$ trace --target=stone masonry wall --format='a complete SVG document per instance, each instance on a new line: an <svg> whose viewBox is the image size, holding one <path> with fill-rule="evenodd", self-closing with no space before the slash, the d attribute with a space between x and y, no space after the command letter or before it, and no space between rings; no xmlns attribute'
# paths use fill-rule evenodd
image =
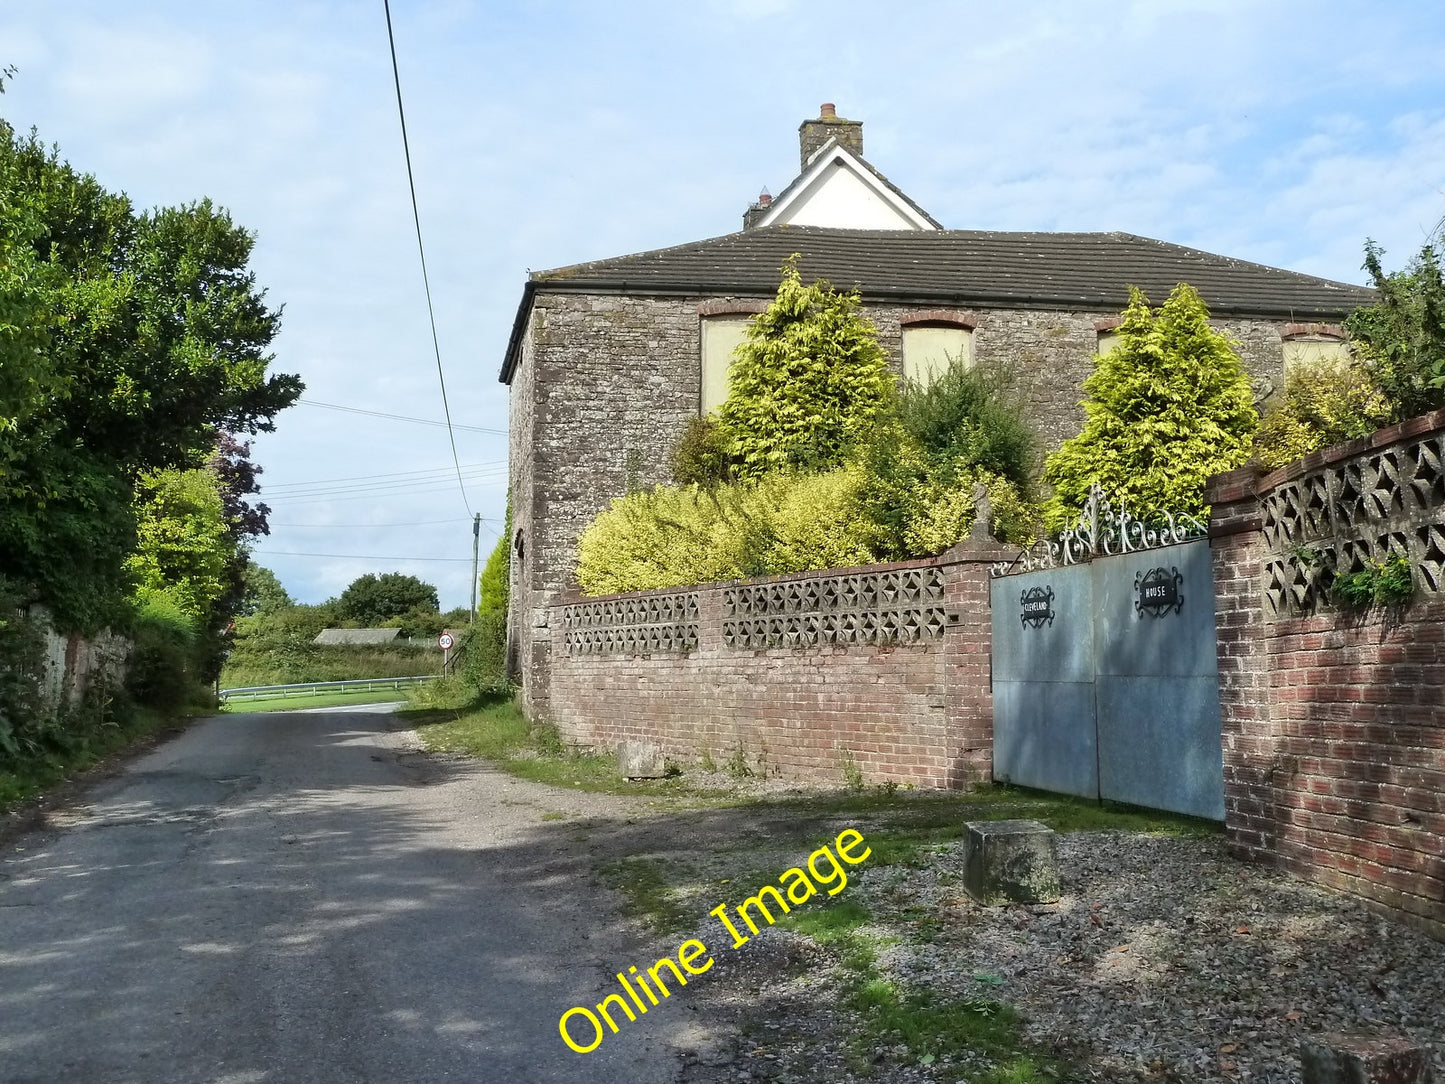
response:
<svg viewBox="0 0 1445 1084"><path fill-rule="evenodd" d="M570 587L577 535L612 499L636 487L670 481L670 458L687 421L698 413L701 393L700 308L706 304L757 302L758 298L645 297L537 292L511 389L511 479L515 534L521 530L526 553L514 565L512 633L522 669L524 706L535 712L546 711L548 655L538 629L546 625L549 605ZM1097 345L1096 323L1117 313L990 309L965 313L976 324L974 357L980 362L1006 361L1018 371L1021 395L1047 449L1078 430L1083 418L1077 403ZM1277 378L1281 367L1280 324L1224 320L1217 325L1239 343L1252 375ZM895 368L901 370L901 319L928 306L865 305Z"/></svg>
<svg viewBox="0 0 1445 1084"><path fill-rule="evenodd" d="M1219 476L1210 487L1228 831L1235 852L1355 894L1445 937L1445 414L1444 410L1319 453L1261 479L1246 469ZM1336 575L1397 553L1410 563L1417 593L1404 607L1343 610L1333 607L1328 588Z"/></svg>
<svg viewBox="0 0 1445 1084"><path fill-rule="evenodd" d="M129 640L106 629L90 635L58 632L47 608L39 604L31 604L24 615L42 635L44 646L40 672L36 676L46 712L55 713L80 704L88 694L107 696L124 682L127 661L133 646Z"/></svg>
<svg viewBox="0 0 1445 1084"><path fill-rule="evenodd" d="M512 677L530 685L534 680L528 677L536 664L545 667L545 653L541 659L535 659L533 630L537 617L531 602L539 583L533 543L534 525L538 520L535 460L532 453L536 432L536 364L532 330L537 318L534 311L521 347L521 355L510 386L509 405L509 499L512 515L510 546L511 550L507 642L507 656ZM539 686L546 687L544 675Z"/></svg>
<svg viewBox="0 0 1445 1084"><path fill-rule="evenodd" d="M988 565L1009 552L989 544L928 560L564 602L552 606L551 716L568 742L611 750L624 740L654 741L670 759L692 765L709 758L718 765L742 756L751 770L814 783L840 783L855 765L864 780L950 788L991 777L992 711L989 671Z"/></svg>

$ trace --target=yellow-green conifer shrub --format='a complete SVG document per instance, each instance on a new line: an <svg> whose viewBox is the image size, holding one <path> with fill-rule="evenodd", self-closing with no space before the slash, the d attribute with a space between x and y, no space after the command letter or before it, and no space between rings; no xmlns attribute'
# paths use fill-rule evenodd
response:
<svg viewBox="0 0 1445 1084"><path fill-rule="evenodd" d="M1255 455L1263 467L1273 470L1323 447L1365 436L1391 421L1392 404L1364 366L1350 361L1296 368L1288 376L1278 400L1264 413L1255 440Z"/></svg>
<svg viewBox="0 0 1445 1084"><path fill-rule="evenodd" d="M736 543L720 549L719 544L726 536L720 490L692 486L658 487L617 498L579 536L575 577L584 595L600 595L743 577L742 569L735 561L742 548Z"/></svg>
<svg viewBox="0 0 1445 1084"><path fill-rule="evenodd" d="M617 499L586 528L579 539L576 579L584 595L602 595L867 563L875 559L868 545L871 527L858 510L855 498L860 476L855 468L818 475L773 475L754 482L713 486L661 487Z"/></svg>
<svg viewBox="0 0 1445 1084"><path fill-rule="evenodd" d="M773 476L765 479L748 494L756 516L768 529L757 562L760 574L775 574L867 564L876 559L868 542L873 530L856 502L863 472L855 466L819 475L807 476Z"/></svg>
<svg viewBox="0 0 1445 1084"><path fill-rule="evenodd" d="M822 279L804 286L795 255L785 263L777 296L767 309L752 320L730 370L728 397L719 409L719 425L738 478L749 479L780 471L822 472L841 465L891 405L896 385L873 324L861 314L861 300L856 293L839 293Z"/></svg>
<svg viewBox="0 0 1445 1084"><path fill-rule="evenodd" d="M1045 510L1047 526L1055 530L1079 514L1094 483L1140 518L1204 511L1204 487L1209 476L1238 467L1250 457L1257 420L1248 375L1228 340L1209 326L1207 309L1195 289L1181 282L1155 316L1143 292L1132 287L1115 349L1096 359L1094 372L1084 383L1085 428L1046 459L1044 475L1055 491Z"/></svg>

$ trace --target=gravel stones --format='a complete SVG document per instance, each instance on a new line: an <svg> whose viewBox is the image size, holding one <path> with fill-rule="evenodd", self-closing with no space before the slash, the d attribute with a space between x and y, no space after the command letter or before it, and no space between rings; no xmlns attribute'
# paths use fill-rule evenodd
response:
<svg viewBox="0 0 1445 1084"><path fill-rule="evenodd" d="M963 876L961 848L940 848L927 866L917 870L878 869L858 879L859 892L881 917L941 910L951 937L924 944L905 943L886 953L885 961L900 980L956 997L992 996L1020 1009L1030 1041L1079 1063L1095 1080L1121 1082L1162 1080L1294 1084L1300 1079L1299 1043L1319 1031L1365 1028L1432 1046L1436 1075L1445 1070L1445 945L1404 926L1374 916L1351 899L1230 859L1218 838L1170 838L1101 831L1060 836L1059 857L1064 893L1056 904L989 910L956 890Z"/></svg>

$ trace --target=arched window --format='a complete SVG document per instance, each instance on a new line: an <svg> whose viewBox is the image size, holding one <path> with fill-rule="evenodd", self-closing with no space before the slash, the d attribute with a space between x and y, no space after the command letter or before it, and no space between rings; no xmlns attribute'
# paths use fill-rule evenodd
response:
<svg viewBox="0 0 1445 1084"><path fill-rule="evenodd" d="M1102 356L1109 353L1117 347L1119 340L1118 329L1122 321L1117 316L1096 321L1094 327L1097 334L1096 355Z"/></svg>
<svg viewBox="0 0 1445 1084"><path fill-rule="evenodd" d="M1294 371L1307 371L1321 367L1342 364L1348 361L1350 356L1348 344L1343 328L1337 325L1317 324L1286 325L1282 332L1282 352L1283 370L1286 380Z"/></svg>
<svg viewBox="0 0 1445 1084"><path fill-rule="evenodd" d="M700 395L700 413L704 415L716 410L726 398L728 389L728 374L737 348L743 341L751 318L766 308L766 302L735 302L722 301L707 303L699 307L701 352Z"/></svg>
<svg viewBox="0 0 1445 1084"><path fill-rule="evenodd" d="M975 364L973 334L977 322L966 314L935 310L911 314L901 319L903 376L922 387L931 384L953 363L959 362L967 369Z"/></svg>

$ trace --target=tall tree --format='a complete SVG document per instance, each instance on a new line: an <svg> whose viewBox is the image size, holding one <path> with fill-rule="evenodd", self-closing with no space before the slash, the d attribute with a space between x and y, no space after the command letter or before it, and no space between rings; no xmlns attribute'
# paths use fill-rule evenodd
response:
<svg viewBox="0 0 1445 1084"><path fill-rule="evenodd" d="M242 573L244 588L242 599L236 616L253 616L259 614L272 614L294 607L294 602L274 572L264 566L248 561Z"/></svg>
<svg viewBox="0 0 1445 1084"><path fill-rule="evenodd" d="M1365 266L1381 298L1377 304L1357 310L1345 321L1357 352L1363 357L1379 387L1392 402L1394 419L1401 420L1445 406L1445 288L1439 258L1433 246L1427 243L1404 270L1386 274L1381 263L1382 249L1370 240L1365 247Z"/></svg>
<svg viewBox="0 0 1445 1084"><path fill-rule="evenodd" d="M247 266L254 238L208 201L137 215L126 197L106 191L94 178L71 168L33 135L22 138L0 121L0 414L0 564L51 604L64 624L89 627L116 618L127 593L125 559L135 548L135 486L147 474L203 467L219 432L246 434L272 429L274 415L297 398L302 386L294 375L267 375L269 345L280 324Z"/></svg>
<svg viewBox="0 0 1445 1084"><path fill-rule="evenodd" d="M389 573L381 575L366 574L353 581L338 599L338 611L343 619L373 626L404 615L417 608L434 614L440 609L436 588L412 576L399 573Z"/></svg>
<svg viewBox="0 0 1445 1084"><path fill-rule="evenodd" d="M1248 459L1256 423L1248 374L1226 338L1210 327L1208 309L1192 286L1180 283L1156 315L1141 290L1132 287L1115 348L1096 359L1094 371L1084 384L1084 429L1046 459L1044 476L1054 489L1045 514L1050 527L1057 529L1080 511L1094 483L1140 518L1202 511L1205 482L1211 475L1237 467Z"/></svg>

